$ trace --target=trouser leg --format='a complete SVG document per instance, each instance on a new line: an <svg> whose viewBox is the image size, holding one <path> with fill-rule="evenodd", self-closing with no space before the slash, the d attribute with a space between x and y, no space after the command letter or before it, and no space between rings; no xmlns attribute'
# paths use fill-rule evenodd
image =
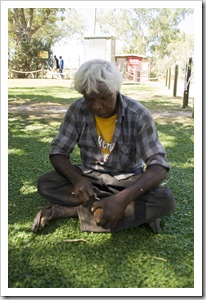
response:
<svg viewBox="0 0 206 300"><path fill-rule="evenodd" d="M175 208L175 200L173 195L170 190L164 187L157 187L152 190L128 205L125 211L125 213L120 221L114 229L115 232L123 228L134 227L145 223L149 223L150 221L170 215Z"/></svg>
<svg viewBox="0 0 206 300"><path fill-rule="evenodd" d="M91 212L92 203L91 202L81 205L77 208L81 226L81 231L106 232L116 232L128 228L138 226L145 223L149 223L150 221L170 215L175 208L175 200L173 195L169 189L161 187L158 187L147 193L142 196L128 205L122 217L114 228L110 229L106 229L96 225L96 223Z"/></svg>
<svg viewBox="0 0 206 300"><path fill-rule="evenodd" d="M65 177L58 173L54 171L43 175L39 178L37 186L39 194L51 202L55 204L58 204L68 206L76 206L82 203L78 198L73 195L72 194L73 190L73 186Z"/></svg>
<svg viewBox="0 0 206 300"><path fill-rule="evenodd" d="M57 172L51 172L40 177L38 184L38 190L41 195L54 203L67 206L77 206L78 216L79 217L82 231L105 232L118 231L123 229L140 225L149 222L154 219L169 215L175 209L175 200L171 191L163 187L158 187L143 195L143 196L132 202L128 205L121 219L113 229L105 229L99 226L97 226L92 214L91 209L93 202L91 201L85 204L84 204L76 197L72 195L73 187L69 181ZM85 175L90 179L94 186L95 193L101 198L117 193L128 186L129 186L138 179L138 175L133 176L125 180L121 180L119 181L112 176L105 174L101 174L97 172L92 172ZM77 167L77 171L81 173L80 169Z"/></svg>
<svg viewBox="0 0 206 300"><path fill-rule="evenodd" d="M33 221L32 228L32 232L35 233L43 228L50 221L54 219L66 218L73 217L78 217L78 215L76 207L82 203L79 199L72 195L73 188L70 182L60 174L56 172L51 172L44 175L39 178L38 183L38 192L44 197L49 200L52 204L47 205L40 210L37 214Z"/></svg>
<svg viewBox="0 0 206 300"><path fill-rule="evenodd" d="M73 190L73 186L70 181L63 176L57 172L54 171L43 175L39 178L37 186L39 194L51 202L62 205L69 206L76 206L82 204L83 202L73 195L72 196ZM76 171L82 175L87 177L92 183L94 187L94 191L97 196L101 198L106 197L118 191L119 186L115 188L109 187L109 183L110 183L112 187L112 182L105 182L102 178L101 174L97 172L93 172L90 174L83 174L80 169L76 166Z"/></svg>

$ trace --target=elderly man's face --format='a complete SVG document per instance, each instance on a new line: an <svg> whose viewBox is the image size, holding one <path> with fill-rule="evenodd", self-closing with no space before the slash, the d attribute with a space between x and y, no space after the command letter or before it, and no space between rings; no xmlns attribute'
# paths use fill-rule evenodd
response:
<svg viewBox="0 0 206 300"><path fill-rule="evenodd" d="M115 93L109 93L102 92L98 93L84 94L84 97L88 108L96 115L102 118L108 118L117 113L117 94Z"/></svg>

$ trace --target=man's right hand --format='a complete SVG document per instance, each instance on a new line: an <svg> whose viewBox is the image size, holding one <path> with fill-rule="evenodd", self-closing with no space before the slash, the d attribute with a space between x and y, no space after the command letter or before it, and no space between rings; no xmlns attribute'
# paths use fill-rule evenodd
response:
<svg viewBox="0 0 206 300"><path fill-rule="evenodd" d="M74 190L73 191L74 195L84 202L86 202L90 200L95 197L94 188L92 184L89 179L86 178L79 173L70 162L68 158L68 157L61 155L51 155L50 158L52 164L57 172L58 172L68 179L72 184L74 186Z"/></svg>
<svg viewBox="0 0 206 300"><path fill-rule="evenodd" d="M74 184L74 188L73 192L75 196L76 196L81 200L85 202L89 201L90 200L95 197L94 189L92 183L87 179L83 177L83 178L78 181L78 182Z"/></svg>

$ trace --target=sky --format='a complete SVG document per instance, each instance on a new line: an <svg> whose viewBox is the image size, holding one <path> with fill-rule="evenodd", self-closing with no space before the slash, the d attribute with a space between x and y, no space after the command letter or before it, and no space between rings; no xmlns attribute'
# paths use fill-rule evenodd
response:
<svg viewBox="0 0 206 300"><path fill-rule="evenodd" d="M193 34L194 32L194 14L188 16L179 24L179 28L187 34Z"/></svg>
<svg viewBox="0 0 206 300"><path fill-rule="evenodd" d="M54 48L54 54L58 56L57 57L61 55L64 59L65 63L65 67L75 68L83 63L84 59L84 47L83 43L78 43L75 39L74 41L70 41L67 46L59 46ZM85 32L85 36L90 36L94 35L94 28L95 12L95 8L75 8L77 11L86 22L88 29L89 30Z"/></svg>

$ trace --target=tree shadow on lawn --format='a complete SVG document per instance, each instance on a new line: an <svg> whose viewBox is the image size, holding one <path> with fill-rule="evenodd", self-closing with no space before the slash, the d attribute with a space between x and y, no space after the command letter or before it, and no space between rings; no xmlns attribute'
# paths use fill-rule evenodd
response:
<svg viewBox="0 0 206 300"><path fill-rule="evenodd" d="M40 88L42 87L36 87L10 88L9 91L8 98L8 102L10 106L14 106L15 105L16 107L24 105L36 105L40 103L49 104L46 102L52 102L52 105L57 105L55 106L64 105L69 105L75 100L81 97L82 96L72 89L71 89L64 87L57 87L53 86L55 87L46 87Z"/></svg>
<svg viewBox="0 0 206 300"><path fill-rule="evenodd" d="M34 109L38 110L38 105L40 105L39 110L42 114L42 110L44 110L44 106L48 108L53 106L60 109L60 106L68 107L71 103L81 97L83 96L79 94L73 89L65 87L61 87L53 86L52 88L48 86L49 87L31 87L9 88L9 108L13 110L18 109L22 111L29 108L30 110ZM147 107L151 112L160 111L181 112L191 110L192 115L192 107L182 110L182 101L180 97L172 97L163 94L159 94L159 88L150 87L144 88L146 87L135 87L134 90L125 90L125 94L132 97Z"/></svg>
<svg viewBox="0 0 206 300"><path fill-rule="evenodd" d="M173 215L164 219L165 225L161 235L155 235L143 225L137 228L133 228L112 234L101 234L80 232L79 220L75 219L55 221L45 228L43 232L37 235L33 235L30 230L35 211L45 204L35 191L24 195L20 194L15 200L16 204L13 208L13 217L10 213L9 266L9 287L34 287L39 288L46 287L55 288L72 287L76 288L91 287L187 287L193 286L192 271L192 261L193 249L192 237L190 233L182 232L179 220ZM67 243L63 241L68 239L83 238L88 243Z"/></svg>
<svg viewBox="0 0 206 300"><path fill-rule="evenodd" d="M53 167L50 163L49 158L50 144L55 135L57 134L60 123L56 118L50 119L38 118L31 119L30 115L23 115L10 114L9 123L9 157L8 172L9 178L8 182L9 194L9 211L11 214L10 222L15 223L24 220L27 222L28 218L32 220L37 212L43 205L47 203L37 192L37 182L39 177L43 174L52 171ZM72 157L74 162L78 162L78 153L75 147Z"/></svg>
<svg viewBox="0 0 206 300"><path fill-rule="evenodd" d="M10 237L9 241L10 279L10 287L27 287L125 287L143 287L147 286L154 287L191 287L193 283L192 273L193 265L192 259L193 255L193 188L191 184L193 176L193 143L191 138L192 126L185 126L181 123L167 124L157 124L158 130L163 136L172 139L166 147L168 158L172 166L168 179L168 186L174 193L177 200L177 209L171 216L163 218L163 230L161 235L156 236L144 226L123 231L116 234L108 235L85 233L80 232L79 220L59 220L51 223L41 234L34 237L31 231L32 221L39 209L48 202L37 193L36 184L38 179L41 174L48 172L52 169L48 156L51 141L57 132L62 117L49 119L28 115L18 116L11 113L10 118L9 145L9 214ZM62 239L69 238L79 237L88 239L88 243L81 244L63 243ZM54 274L59 274L58 279L54 280ZM77 152L73 159L79 160ZM131 274L130 282L127 278ZM55 125L51 126L54 121Z"/></svg>
<svg viewBox="0 0 206 300"><path fill-rule="evenodd" d="M103 234L81 233L81 237L85 238L88 243L68 243L64 242L68 237L68 229L67 224L63 224L64 230L55 234L46 236L40 235L24 238L20 238L16 241L11 241L11 245L9 248L9 283L10 287L37 288L125 288L133 287L134 288L156 288L193 287L192 261L185 260L186 257L192 259L193 251L188 242L183 239L179 239L173 235L155 235L147 230L143 227L130 229L114 234ZM75 238L76 233L71 236Z"/></svg>
<svg viewBox="0 0 206 300"><path fill-rule="evenodd" d="M155 119L155 117L157 113L166 119L164 120L167 121L167 117L170 117L171 119L175 117L189 117L191 121L192 122L193 122L192 115L192 107L189 105L187 108L183 109L182 106L182 102L177 99L173 99L160 96L160 98L156 99L138 99L139 102L146 107L147 107L153 116ZM167 116L165 117L165 113L167 113Z"/></svg>
<svg viewBox="0 0 206 300"><path fill-rule="evenodd" d="M153 109L160 108L164 110L173 111L173 110L182 109L182 107L181 102L177 99L172 99L169 97L164 96L160 95L159 96L155 95L155 96L148 99L143 98L139 98L138 101L142 103L144 105L146 105L149 110L153 111Z"/></svg>

